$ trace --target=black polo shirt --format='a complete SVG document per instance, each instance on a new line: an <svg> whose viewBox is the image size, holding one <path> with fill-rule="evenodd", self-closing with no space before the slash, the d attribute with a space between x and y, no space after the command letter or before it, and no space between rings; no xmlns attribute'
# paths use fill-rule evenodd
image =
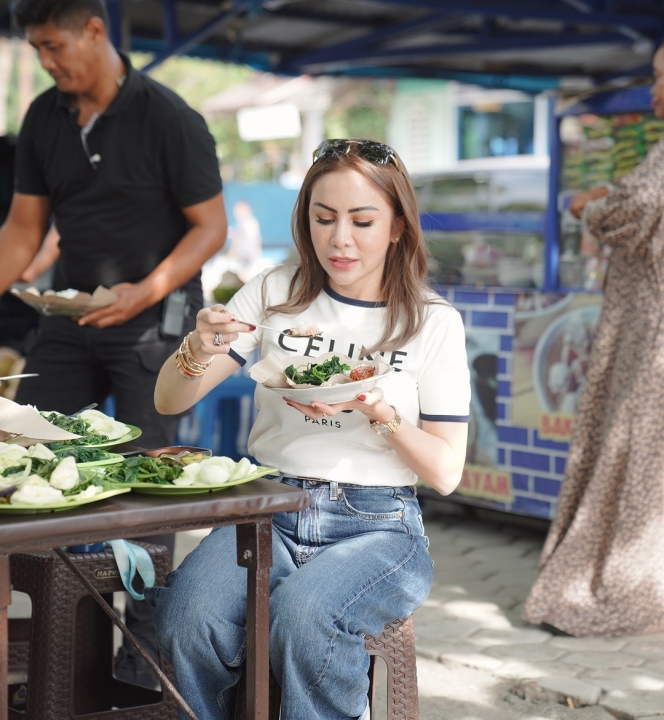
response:
<svg viewBox="0 0 664 720"><path fill-rule="evenodd" d="M49 195L60 238L61 253L55 272L55 290L71 288L91 292L99 285L109 287L120 282L138 282L150 273L174 248L189 228L181 209L210 199L222 190L214 141L202 117L173 92L132 68L128 58L123 56L127 69L126 80L110 106L96 121L87 137L87 152L82 139L76 111L71 106L71 97L53 87L35 99L27 112L18 140L15 174L15 191L31 195ZM184 286L196 298L201 297L199 274Z"/></svg>

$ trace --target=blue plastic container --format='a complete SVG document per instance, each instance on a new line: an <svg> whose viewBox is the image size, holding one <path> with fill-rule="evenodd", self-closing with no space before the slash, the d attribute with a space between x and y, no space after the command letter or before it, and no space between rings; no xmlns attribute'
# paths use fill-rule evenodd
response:
<svg viewBox="0 0 664 720"><path fill-rule="evenodd" d="M105 542L96 542L98 543L85 544L70 546L67 547L67 551L71 553L87 553L100 552L104 551L105 547Z"/></svg>

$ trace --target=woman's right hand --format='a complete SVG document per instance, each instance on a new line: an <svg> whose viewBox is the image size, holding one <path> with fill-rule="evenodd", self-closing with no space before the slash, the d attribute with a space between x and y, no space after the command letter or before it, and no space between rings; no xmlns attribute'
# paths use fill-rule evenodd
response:
<svg viewBox="0 0 664 720"><path fill-rule="evenodd" d="M209 307L204 308L197 313L196 320L196 328L190 337L189 344L192 352L196 358L202 362L208 362L213 355L228 354L231 342L238 339L240 332L249 332L256 330L254 326L239 322L226 309L224 305L216 304Z"/></svg>

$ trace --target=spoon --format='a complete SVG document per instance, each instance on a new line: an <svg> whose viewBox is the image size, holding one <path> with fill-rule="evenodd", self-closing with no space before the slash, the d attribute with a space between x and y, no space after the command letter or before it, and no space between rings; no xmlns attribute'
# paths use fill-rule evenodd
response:
<svg viewBox="0 0 664 720"><path fill-rule="evenodd" d="M37 373L24 373L22 374L18 374L0 377L0 383L6 380L34 377L38 377L40 375Z"/></svg>
<svg viewBox="0 0 664 720"><path fill-rule="evenodd" d="M99 405L96 403L91 403L76 411L76 412L66 416L66 417L70 418L74 418L81 414L84 411L96 408Z"/></svg>
<svg viewBox="0 0 664 720"><path fill-rule="evenodd" d="M236 321L242 323L267 330L270 330L274 332L291 337L310 337L321 336L323 331L319 329L316 334L297 334L293 333L294 328L288 329L284 331L274 327L259 324L254 322L250 323L242 320L238 320Z"/></svg>

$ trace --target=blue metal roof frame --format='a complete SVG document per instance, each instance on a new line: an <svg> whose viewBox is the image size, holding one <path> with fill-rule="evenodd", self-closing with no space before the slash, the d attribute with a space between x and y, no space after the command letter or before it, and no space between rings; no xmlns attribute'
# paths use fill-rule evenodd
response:
<svg viewBox="0 0 664 720"><path fill-rule="evenodd" d="M451 79L492 87L505 87L535 92L558 86L563 78L589 78L599 85L616 76L647 76L653 50L664 39L664 2L658 0L405 0L182 0L108 0L111 38L120 47L154 53L154 59L143 69L148 70L172 56L185 54L250 65L259 70L288 75L340 75L360 77L409 77ZM0 31L11 32L8 0L0 0Z"/></svg>

